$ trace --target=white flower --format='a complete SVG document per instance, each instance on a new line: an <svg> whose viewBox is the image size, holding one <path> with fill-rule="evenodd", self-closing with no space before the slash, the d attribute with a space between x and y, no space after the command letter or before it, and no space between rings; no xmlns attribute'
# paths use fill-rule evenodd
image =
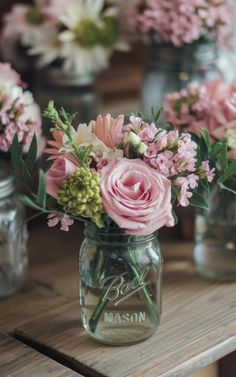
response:
<svg viewBox="0 0 236 377"><path fill-rule="evenodd" d="M76 43L72 41L62 45L60 53L61 58L65 61L63 63L63 67L66 72L72 72L79 75L84 75L97 72L107 67L108 63L109 52L100 46L96 46L92 48L85 48L80 46Z"/></svg>
<svg viewBox="0 0 236 377"><path fill-rule="evenodd" d="M36 33L34 32L31 39L29 53L31 55L38 55L38 66L40 67L47 66L60 57L61 53L61 44L58 38L58 34L57 25L49 22L38 28Z"/></svg>
<svg viewBox="0 0 236 377"><path fill-rule="evenodd" d="M113 159L122 158L123 156L123 150L109 148L99 139L96 136L92 131L92 125L90 124L88 125L84 123L78 125L77 130L71 128L72 132L72 136L75 143L77 145L80 147L91 147L91 151L90 155L96 159L97 157L109 160ZM68 146L67 142L68 140L66 136L63 136L63 143L68 150Z"/></svg>
<svg viewBox="0 0 236 377"><path fill-rule="evenodd" d="M64 13L60 19L63 24L68 28L68 31L60 33L63 40L63 35L67 35L66 39L68 40L68 36L69 34L72 41L76 36L74 32L81 20L86 19L90 19L98 23L100 14L104 6L104 0L70 0L66 9Z"/></svg>

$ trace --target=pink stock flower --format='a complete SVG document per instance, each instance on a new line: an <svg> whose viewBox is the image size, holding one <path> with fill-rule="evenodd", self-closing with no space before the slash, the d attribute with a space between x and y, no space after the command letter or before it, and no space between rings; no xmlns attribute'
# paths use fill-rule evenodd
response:
<svg viewBox="0 0 236 377"><path fill-rule="evenodd" d="M75 172L78 167L78 165L74 159L68 156L64 157L65 156L59 156L52 165L46 173L45 175L47 186L47 193L57 200L58 191L61 189L63 182Z"/></svg>
<svg viewBox="0 0 236 377"><path fill-rule="evenodd" d="M34 134L36 135L39 147L38 150L38 157L42 152L45 141L42 135L41 118L40 107L35 103L31 93L23 90L23 84L17 72L13 70L9 64L0 64L0 124L1 122L0 131L0 151L8 152L12 143L15 134L17 134L18 140L22 145L24 153L27 153Z"/></svg>
<svg viewBox="0 0 236 377"><path fill-rule="evenodd" d="M70 218L67 214L61 215L53 213L52 213L47 216L48 220L48 226L50 227L54 227L59 223L61 223L61 228L59 229L68 232L69 230L69 226L73 225L74 221L74 220Z"/></svg>
<svg viewBox="0 0 236 377"><path fill-rule="evenodd" d="M200 128L206 128L208 131L213 141L217 140L222 141L227 140L227 132L230 130L236 130L236 88L234 84L229 84L220 80L213 82L206 82L202 84L191 83L185 90L167 95L164 102L165 109L165 116L166 120L172 122L174 126L183 131L188 130L198 134ZM229 155L232 156L232 148L229 144Z"/></svg>
<svg viewBox="0 0 236 377"><path fill-rule="evenodd" d="M95 121L91 121L90 124L92 127L93 132L97 137L99 139L108 147L111 148L116 148L122 141L122 129L124 122L124 115L120 115L116 118L112 118L110 114L106 114L103 118L100 114Z"/></svg>
<svg viewBox="0 0 236 377"><path fill-rule="evenodd" d="M180 187L180 189L178 197L179 204L184 207L187 207L189 204L189 198L193 195L189 190L190 185L189 181L187 177L178 177L174 182L175 185Z"/></svg>
<svg viewBox="0 0 236 377"><path fill-rule="evenodd" d="M215 169L216 168L210 169L209 162L210 161L203 161L200 168L199 168L202 172L200 176L201 178L205 178L209 181L207 182L212 182L214 178L215 174L214 175Z"/></svg>
<svg viewBox="0 0 236 377"><path fill-rule="evenodd" d="M130 0L121 6L122 21L125 20L126 28L129 32L147 34L150 32L155 32L158 40L170 43L178 47L191 43L203 37L213 40L219 43L223 43L229 39L229 34L228 30L231 23L231 14L233 10L233 4L232 0L222 1L194 0L185 1L187 0Z"/></svg>
<svg viewBox="0 0 236 377"><path fill-rule="evenodd" d="M129 160L125 159L110 163L100 171L101 187L101 192L103 205L107 213L116 224L121 228L125 230L127 234L140 235L147 235L155 231L164 226L173 226L174 222L172 214L171 195L171 181L148 166L142 161L138 159Z"/></svg>
<svg viewBox="0 0 236 377"><path fill-rule="evenodd" d="M22 86L23 83L22 82L20 76L16 71L11 68L10 64L6 63L0 63L0 82L9 83L7 84L11 87L18 85Z"/></svg>

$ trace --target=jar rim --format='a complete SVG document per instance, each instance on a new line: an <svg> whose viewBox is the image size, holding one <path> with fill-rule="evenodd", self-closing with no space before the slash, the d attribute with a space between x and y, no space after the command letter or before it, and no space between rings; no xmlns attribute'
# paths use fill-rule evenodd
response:
<svg viewBox="0 0 236 377"><path fill-rule="evenodd" d="M87 238L100 243L112 243L107 240L112 238L112 242L113 245L124 242L130 244L144 243L153 239L157 237L159 231L155 231L147 235L138 235L126 234L124 230L120 228L116 227L110 228L109 227L103 228L99 228L94 224L87 222L85 224L85 229L84 233Z"/></svg>

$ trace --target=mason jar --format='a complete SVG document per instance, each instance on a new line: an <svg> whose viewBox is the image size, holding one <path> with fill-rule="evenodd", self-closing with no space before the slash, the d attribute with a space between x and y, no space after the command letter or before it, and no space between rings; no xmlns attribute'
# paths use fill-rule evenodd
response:
<svg viewBox="0 0 236 377"><path fill-rule="evenodd" d="M145 116L150 117L152 107L157 108L163 106L163 100L166 94L181 90L187 86L190 82L195 81L200 83L206 80L211 81L224 77L224 73L218 68L217 61L218 52L215 44L211 43L199 43L187 45L178 48L170 44L164 44L158 43L153 40L150 44L149 49L149 57L146 71L143 78L141 93L142 110ZM226 63L224 63L223 68L227 71ZM232 65L231 71L235 68Z"/></svg>
<svg viewBox="0 0 236 377"><path fill-rule="evenodd" d="M0 160L0 298L6 297L11 295L18 291L22 285L26 276L28 263L27 250L27 231L25 223L25 214L23 205L18 200L14 192L14 181L12 176L4 163Z"/></svg>
<svg viewBox="0 0 236 377"><path fill-rule="evenodd" d="M95 225L85 224L85 238L81 247L79 260L80 274L80 303L83 326L89 335L100 342L112 345L127 345L142 341L151 336L159 325L161 315L162 283L162 258L156 232L146 236L133 236L124 234L120 229L98 229Z"/></svg>
<svg viewBox="0 0 236 377"><path fill-rule="evenodd" d="M95 77L89 74L85 75L78 75L71 73L66 73L60 68L54 67L50 67L39 72L33 91L35 99L40 106L42 111L46 109L50 100L54 101L56 107L59 109L63 107L67 113L73 114L77 114L77 124L75 120L75 126L83 122L87 123L92 119L96 119L98 112L99 114L100 100L95 88L94 83ZM50 121L45 118L43 120L43 129L45 136L51 136L50 131L52 125Z"/></svg>
<svg viewBox="0 0 236 377"><path fill-rule="evenodd" d="M236 195L228 191L224 190L220 191L219 187L215 186L210 195L209 202L209 211L199 211L196 218L195 242L194 251L194 260L199 273L206 278L218 281L236 281Z"/></svg>

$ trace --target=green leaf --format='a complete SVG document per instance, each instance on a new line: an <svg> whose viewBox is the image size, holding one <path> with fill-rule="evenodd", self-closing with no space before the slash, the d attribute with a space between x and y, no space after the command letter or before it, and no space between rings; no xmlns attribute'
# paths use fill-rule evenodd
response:
<svg viewBox="0 0 236 377"><path fill-rule="evenodd" d="M200 139L198 135L193 132L188 131L187 133L191 135L191 139L198 145L200 144Z"/></svg>
<svg viewBox="0 0 236 377"><path fill-rule="evenodd" d="M236 161L233 161L225 170L223 175L222 176L218 178L218 184L221 184L226 181L231 177L235 175L236 175Z"/></svg>
<svg viewBox="0 0 236 377"><path fill-rule="evenodd" d="M230 178L235 178L236 176L236 161L233 161L225 170L223 175L222 176L218 178L217 182L221 189L222 190L226 190L231 192L235 194L236 194L236 190L235 190L231 187L230 186L225 184L226 181L230 180Z"/></svg>
<svg viewBox="0 0 236 377"><path fill-rule="evenodd" d="M189 203L193 206L204 209L208 209L208 204L202 195L201 195L197 193L193 193L193 195L190 199L189 197Z"/></svg>
<svg viewBox="0 0 236 377"><path fill-rule="evenodd" d="M156 108L152 107L151 112L151 118L152 122L156 123L160 118L160 117L164 110L163 107L162 107L157 110L154 109Z"/></svg>
<svg viewBox="0 0 236 377"><path fill-rule="evenodd" d="M26 158L26 165L28 172L31 172L35 164L37 156L37 139L35 134L34 133Z"/></svg>
<svg viewBox="0 0 236 377"><path fill-rule="evenodd" d="M13 169L16 169L19 165L22 158L23 151L23 147L22 144L19 143L17 133L15 133L11 147L11 160Z"/></svg>
<svg viewBox="0 0 236 377"><path fill-rule="evenodd" d="M37 195L37 200L36 200L38 205L42 207L44 210L46 207L46 199L47 195L46 188L46 182L44 173L40 168L39 175L39 179Z"/></svg>
<svg viewBox="0 0 236 377"><path fill-rule="evenodd" d="M204 128L200 128L200 130L199 130L201 138L204 140L206 146L209 153L210 153L211 149L211 142L210 137L208 131Z"/></svg>
<svg viewBox="0 0 236 377"><path fill-rule="evenodd" d="M174 219L174 224L175 226L178 222L179 221L177 216L174 210L172 208L172 215Z"/></svg>
<svg viewBox="0 0 236 377"><path fill-rule="evenodd" d="M218 170L223 171L225 171L228 167L227 149L227 145L225 143L222 147L222 149L218 158L218 160L216 164Z"/></svg>
<svg viewBox="0 0 236 377"><path fill-rule="evenodd" d="M208 194L210 191L210 187L209 183L206 179L202 179L198 182L200 183L200 187L204 190L202 191L205 192Z"/></svg>
<svg viewBox="0 0 236 377"><path fill-rule="evenodd" d="M222 152L225 148L225 145L227 144L220 142L216 142L218 143L214 144L211 150L210 157L213 158L213 159L218 157Z"/></svg>
<svg viewBox="0 0 236 377"><path fill-rule="evenodd" d="M36 209L40 211L44 211L44 209L42 208L30 198L28 196L24 195L20 195L19 198L20 199L22 203L31 208L32 208Z"/></svg>

